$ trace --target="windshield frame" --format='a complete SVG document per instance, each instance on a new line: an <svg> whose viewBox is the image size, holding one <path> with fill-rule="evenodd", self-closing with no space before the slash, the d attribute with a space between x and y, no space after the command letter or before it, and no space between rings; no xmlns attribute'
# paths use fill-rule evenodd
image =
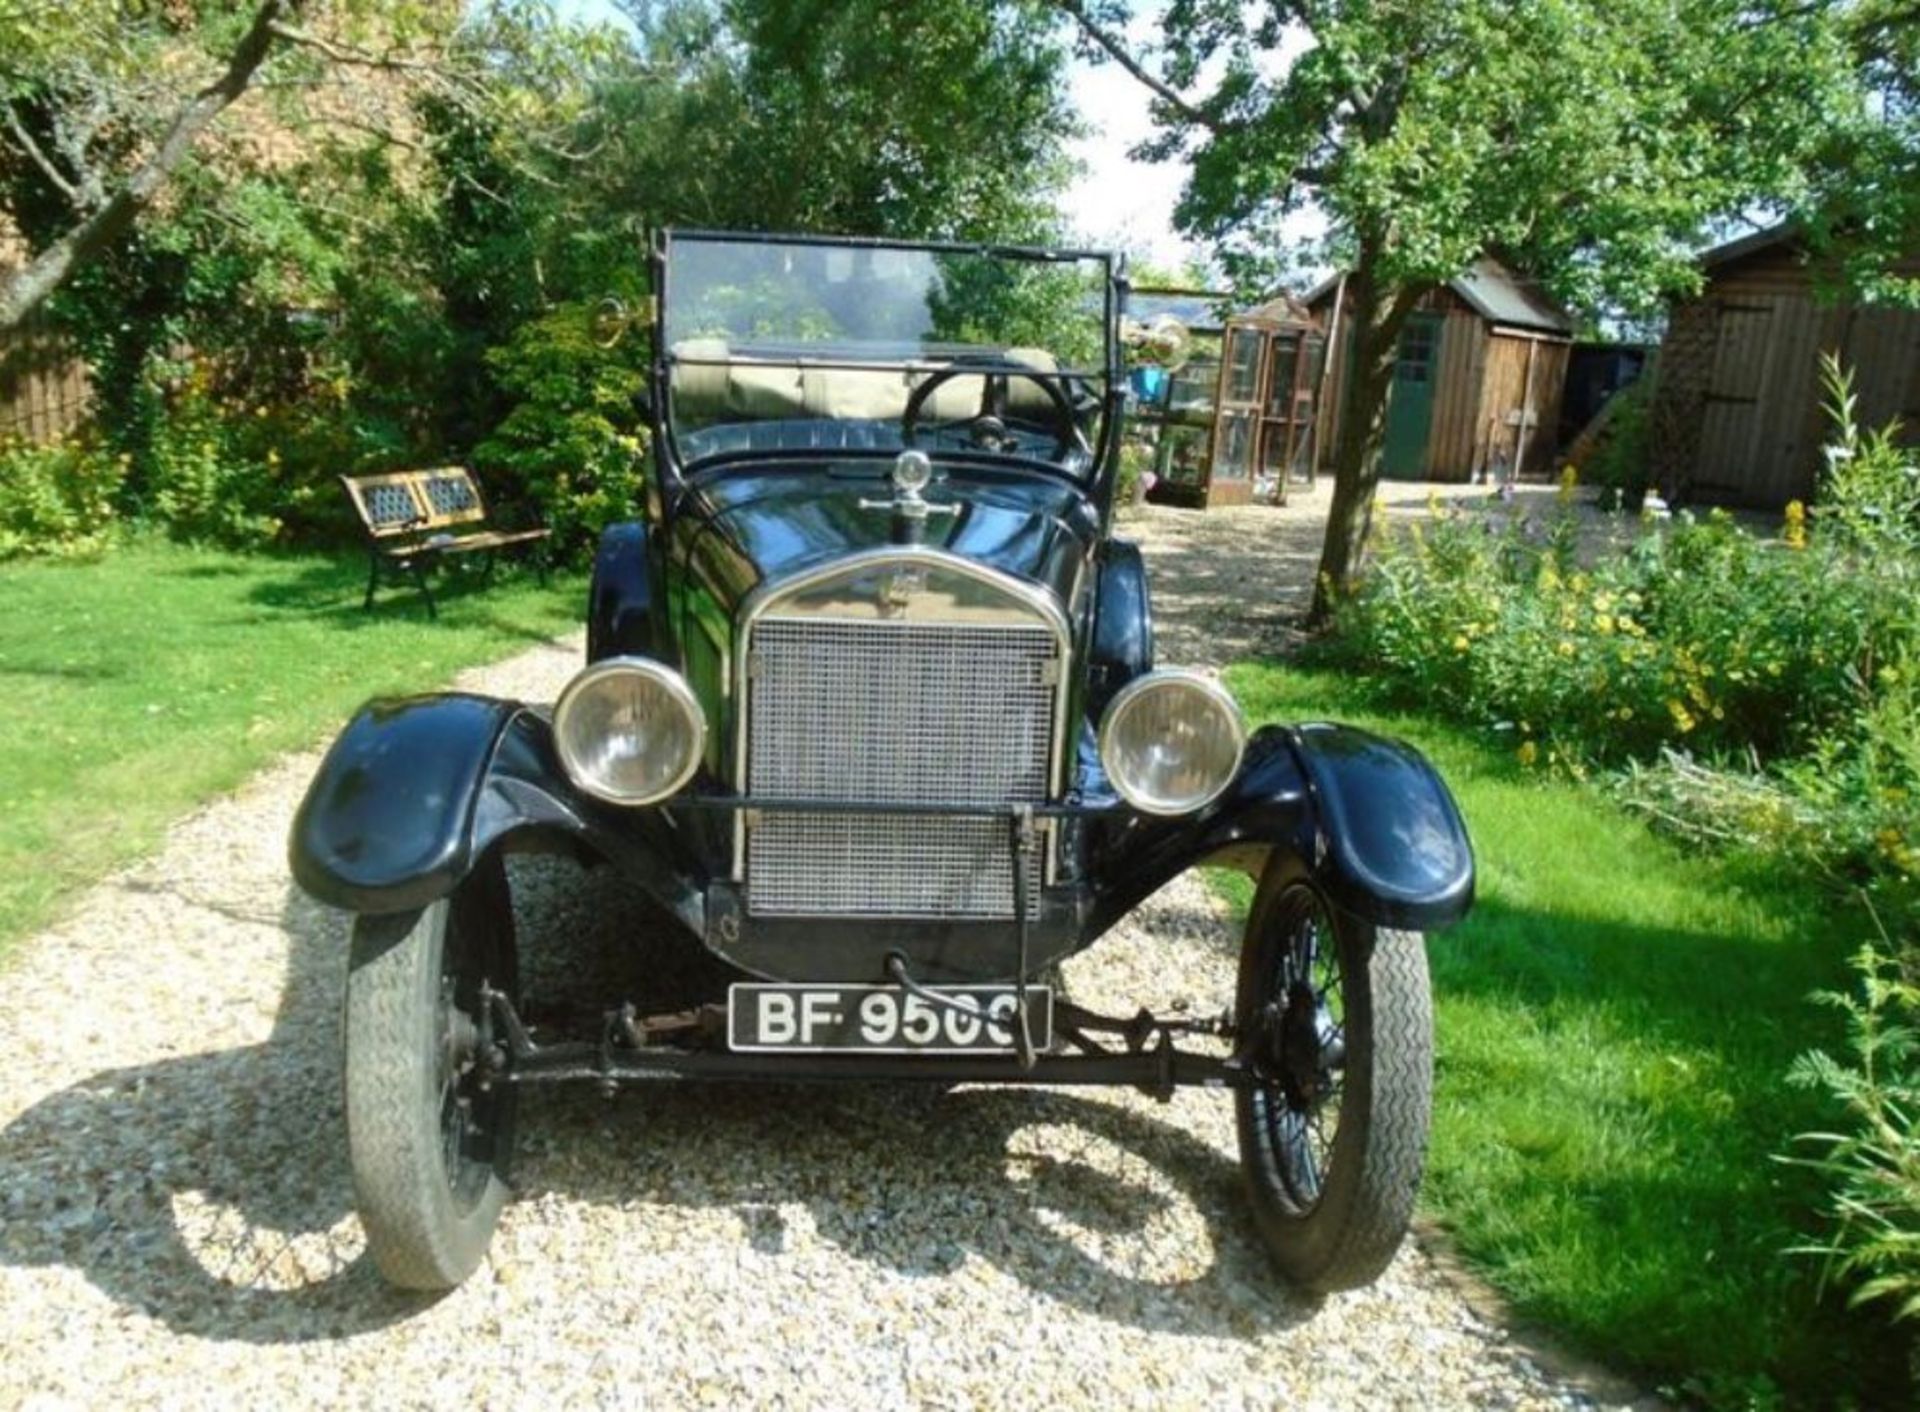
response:
<svg viewBox="0 0 1920 1412"><path fill-rule="evenodd" d="M667 340L674 243L860 248L965 255L1035 264L1090 265L1100 280L1104 297L1100 308L1103 366L1061 370L1089 381L1097 395L1089 460L1084 470L1021 451L994 452L973 448L939 448L939 457L980 460L1048 473L1088 493L1110 488L1126 391L1118 326L1127 300L1123 257L1106 250L987 242L713 230L702 228L662 228L652 240L652 341L651 396L655 459L663 478L681 487L705 471L740 462L815 458L827 453L838 459L896 456L899 448L833 450L731 449L706 452L687 459L674 426L670 375L676 365L708 362L674 357ZM951 360L923 355L903 359L831 358L832 367L853 371L936 370L952 366ZM806 366L811 360L794 357L793 366ZM782 365L785 360L776 358L757 360Z"/></svg>

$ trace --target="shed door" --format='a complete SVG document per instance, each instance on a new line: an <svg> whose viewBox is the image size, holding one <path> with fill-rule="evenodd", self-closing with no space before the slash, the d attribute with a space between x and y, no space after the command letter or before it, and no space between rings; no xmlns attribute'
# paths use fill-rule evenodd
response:
<svg viewBox="0 0 1920 1412"><path fill-rule="evenodd" d="M1207 492L1207 504L1243 504L1251 499L1261 405L1261 386L1266 338L1263 331L1256 326L1232 325L1226 330Z"/></svg>
<svg viewBox="0 0 1920 1412"><path fill-rule="evenodd" d="M1700 443L1695 478L1698 489L1745 498L1755 473L1762 414L1761 402L1774 309L1766 303L1725 303L1719 306L1713 367L1703 399Z"/></svg>
<svg viewBox="0 0 1920 1412"><path fill-rule="evenodd" d="M1439 315L1416 314L1409 317L1400 338L1389 403L1382 456L1382 474L1390 478L1420 479L1426 471L1428 441L1433 415L1435 371L1437 367L1442 321Z"/></svg>

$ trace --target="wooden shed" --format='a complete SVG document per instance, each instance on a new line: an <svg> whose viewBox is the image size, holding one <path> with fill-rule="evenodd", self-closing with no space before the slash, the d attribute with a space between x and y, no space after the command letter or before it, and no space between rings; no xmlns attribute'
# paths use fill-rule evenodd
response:
<svg viewBox="0 0 1920 1412"><path fill-rule="evenodd" d="M1387 416L1381 473L1389 478L1457 481L1549 472L1574 329L1570 315L1535 284L1493 256L1483 256L1461 276L1424 293L1402 333ZM1341 278L1336 275L1309 293L1308 303L1330 328L1330 374L1323 402L1328 433L1322 461L1340 437L1341 377L1351 365Z"/></svg>
<svg viewBox="0 0 1920 1412"><path fill-rule="evenodd" d="M1671 498L1778 510L1791 500L1813 498L1826 434L1819 369L1822 352L1837 353L1853 371L1861 421L1871 427L1901 418L1910 437L1920 432L1920 311L1825 299L1806 250L1790 228L1782 225L1720 246L1703 257L1704 287L1698 296L1673 306L1656 373L1649 442L1652 480ZM1920 257L1900 272L1920 276Z"/></svg>

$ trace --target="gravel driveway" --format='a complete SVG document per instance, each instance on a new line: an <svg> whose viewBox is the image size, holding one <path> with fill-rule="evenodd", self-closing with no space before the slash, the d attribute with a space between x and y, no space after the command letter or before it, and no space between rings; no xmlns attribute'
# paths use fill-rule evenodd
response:
<svg viewBox="0 0 1920 1412"><path fill-rule="evenodd" d="M159 856L90 892L59 926L19 946L0 990L0 1325L0 1407L369 1405L398 1406L1466 1407L1591 1405L1473 1314L1427 1255L1411 1246L1373 1290L1316 1303L1290 1293L1269 1270L1240 1207L1228 1100L1196 1091L1163 1106L1129 1092L886 1087L804 1090L654 1086L606 1101L587 1093L544 1094L524 1105L518 1185L487 1266L453 1295L430 1302L386 1291L364 1258L342 1153L336 1047L347 923L292 890L282 857L288 818L319 756L291 757L176 827ZM1285 512L1147 513L1125 529L1149 540L1163 594L1162 658L1219 661L1282 631L1274 596L1302 592L1313 550L1312 505ZM1068 970L1077 997L1094 1003L1225 1002L1235 940L1201 887L1182 881ZM619 965L648 924L616 880L544 861L515 865L524 952L569 958L559 973ZM571 641L468 675L468 687L549 700L579 658Z"/></svg>

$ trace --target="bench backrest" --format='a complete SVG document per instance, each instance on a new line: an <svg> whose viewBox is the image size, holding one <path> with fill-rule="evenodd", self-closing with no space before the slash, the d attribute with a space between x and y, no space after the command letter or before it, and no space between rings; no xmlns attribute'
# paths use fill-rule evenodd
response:
<svg viewBox="0 0 1920 1412"><path fill-rule="evenodd" d="M362 476L344 476L340 478L369 533L376 539L485 520L486 512L479 488L469 471L460 466Z"/></svg>

